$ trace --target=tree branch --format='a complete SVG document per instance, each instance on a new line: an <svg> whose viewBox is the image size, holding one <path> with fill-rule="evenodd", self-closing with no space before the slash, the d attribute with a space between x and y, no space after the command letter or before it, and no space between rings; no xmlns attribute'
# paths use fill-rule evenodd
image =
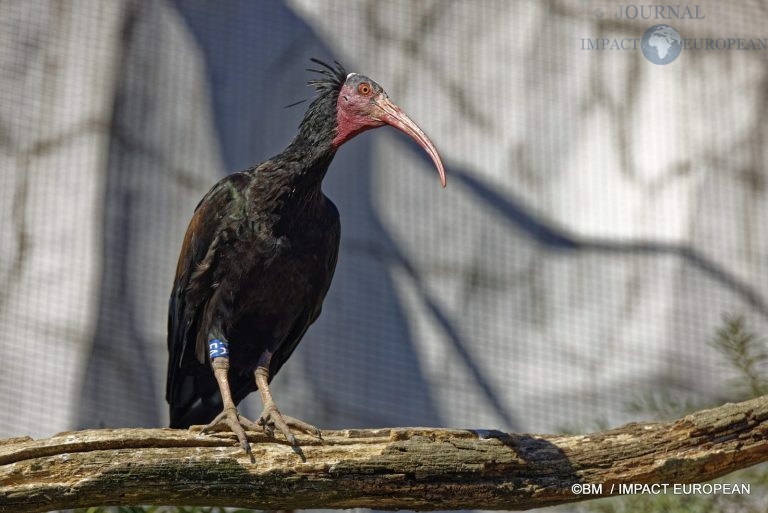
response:
<svg viewBox="0 0 768 513"><path fill-rule="evenodd" d="M768 459L768 396L749 401L701 411L672 422L634 423L605 432L574 436L508 434L495 431L409 428L327 431L323 442L303 436L299 450L256 433L250 435L255 461L250 461L229 432L205 435L180 430L160 429L105 429L63 433L48 439L17 438L0 441L0 511L30 512L98 505L158 504L239 506L263 509L353 508L436 510L461 509L527 509L610 495L611 486L622 484L703 482ZM602 485L600 493L589 495L571 493L573 484Z"/></svg>

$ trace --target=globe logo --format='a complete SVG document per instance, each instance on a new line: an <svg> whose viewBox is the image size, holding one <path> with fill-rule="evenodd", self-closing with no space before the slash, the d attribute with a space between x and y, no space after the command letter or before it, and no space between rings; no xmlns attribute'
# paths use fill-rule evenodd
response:
<svg viewBox="0 0 768 513"><path fill-rule="evenodd" d="M644 56L651 62L658 65L665 65L674 61L680 55L682 48L682 39L679 33L673 28L668 25L652 25L643 35L641 39L641 49Z"/></svg>

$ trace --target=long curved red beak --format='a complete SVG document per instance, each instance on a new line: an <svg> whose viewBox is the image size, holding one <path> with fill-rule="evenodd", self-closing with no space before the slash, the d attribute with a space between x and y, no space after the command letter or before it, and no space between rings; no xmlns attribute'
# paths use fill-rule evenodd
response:
<svg viewBox="0 0 768 513"><path fill-rule="evenodd" d="M434 145L431 141L415 122L408 117L399 107L390 101L388 97L383 95L375 100L376 105L383 111L383 115L380 116L380 120L389 125L403 132L408 135L413 139L429 154L437 168L439 174L442 187L446 187L446 179L444 167L440 157Z"/></svg>

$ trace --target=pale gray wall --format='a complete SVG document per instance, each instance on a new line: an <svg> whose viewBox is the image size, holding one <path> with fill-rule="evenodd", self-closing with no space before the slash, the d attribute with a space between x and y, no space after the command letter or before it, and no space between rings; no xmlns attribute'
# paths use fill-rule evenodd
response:
<svg viewBox="0 0 768 513"><path fill-rule="evenodd" d="M448 188L443 191L426 155L391 128L365 134L340 149L324 186L341 211L343 230L339 267L322 316L275 382L274 392L284 411L325 427L436 425L541 431L631 420L623 406L642 391L664 390L694 398L726 399L729 374L709 342L724 312L745 314L754 329L766 333L768 269L766 254L765 52L685 52L670 66L653 66L638 52L582 52L580 38L639 37L652 22L595 18L578 2L398 2L314 1L201 3L192 0L54 3L41 1L0 3L0 247L0 347L7 363L0 377L0 436L43 436L80 426L164 426L165 320L168 294L180 242L195 203L219 177L278 153L291 138L306 106L282 107L312 94L306 86L308 57L335 58L377 80L435 141L448 166ZM756 8L704 3L705 20L669 21L685 37L746 37L766 19ZM259 409L254 397L245 410Z"/></svg>

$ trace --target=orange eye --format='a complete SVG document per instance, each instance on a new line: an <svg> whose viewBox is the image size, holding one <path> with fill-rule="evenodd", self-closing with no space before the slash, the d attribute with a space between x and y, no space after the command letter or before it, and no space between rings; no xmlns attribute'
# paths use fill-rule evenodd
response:
<svg viewBox="0 0 768 513"><path fill-rule="evenodd" d="M367 96L371 91L371 86L367 83L361 83L358 87L358 92L362 95L363 95Z"/></svg>

